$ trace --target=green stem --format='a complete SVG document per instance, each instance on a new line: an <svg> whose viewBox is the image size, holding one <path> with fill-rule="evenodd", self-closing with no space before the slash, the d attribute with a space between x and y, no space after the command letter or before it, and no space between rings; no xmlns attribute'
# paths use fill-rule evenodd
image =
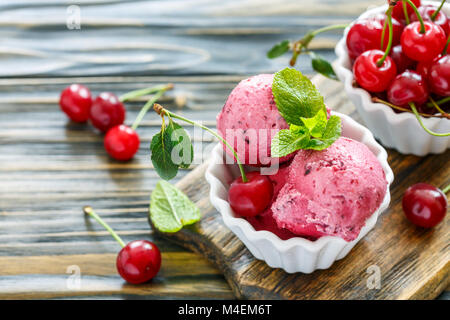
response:
<svg viewBox="0 0 450 320"><path fill-rule="evenodd" d="M442 191L445 195L449 190L450 192L450 184L446 186Z"/></svg>
<svg viewBox="0 0 450 320"><path fill-rule="evenodd" d="M233 154L236 160L239 167L243 183L248 182L243 166L236 152L232 146L223 138L217 133L209 128L190 120L180 115L178 115L166 109L162 108L161 113L162 114L166 114L171 117L174 118L181 120L190 124L194 126L200 127L202 129L208 132L217 138L226 145L226 146Z"/></svg>
<svg viewBox="0 0 450 320"><path fill-rule="evenodd" d="M118 234L105 222L100 218L90 206L84 206L83 209L84 213L92 217L93 218L107 230L111 235L119 244L122 248L125 247L125 244Z"/></svg>
<svg viewBox="0 0 450 320"><path fill-rule="evenodd" d="M450 132L448 133L436 133L432 131L425 127L419 114L414 103L415 102L410 102L409 104L412 110L420 124L425 131L430 134L434 136L443 137L450 136Z"/></svg>
<svg viewBox="0 0 450 320"><path fill-rule="evenodd" d="M450 97L446 97L441 99L437 101L434 102L438 105L441 105L445 103L450 101ZM431 102L426 105L431 107L434 105Z"/></svg>
<svg viewBox="0 0 450 320"><path fill-rule="evenodd" d="M402 0L405 1L411 6L415 13L419 21L421 26L420 33L424 34L426 31L423 19L420 14L417 8L414 3L410 0ZM407 16L406 14L405 17Z"/></svg>
<svg viewBox="0 0 450 320"><path fill-rule="evenodd" d="M377 61L377 66L380 67L382 66L385 60L389 54L392 46L393 36L393 28L391 14L392 14L393 6L389 6L389 7L386 13L386 18L388 22L389 33L389 37L388 44L385 51L383 56ZM383 41L382 43L382 48L383 46Z"/></svg>
<svg viewBox="0 0 450 320"><path fill-rule="evenodd" d="M133 123L134 124L130 127L134 130L136 130L142 120L147 112L162 95L168 90L172 89L174 85L170 84L166 84L168 85L158 87L158 90L156 94L144 105Z"/></svg>
<svg viewBox="0 0 450 320"><path fill-rule="evenodd" d="M450 34L447 39L446 45L445 46L442 52L442 55L446 55L447 54L447 50L450 42Z"/></svg>
<svg viewBox="0 0 450 320"><path fill-rule="evenodd" d="M311 32L310 34L314 37L318 34L320 34L320 33L334 30L346 28L349 25L347 24L335 24L337 25L332 25L323 27Z"/></svg>
<svg viewBox="0 0 450 320"><path fill-rule="evenodd" d="M446 112L442 109L439 106L434 99L430 96L429 99L430 100L432 105L431 107L433 107L437 109L442 115L447 116L448 116ZM427 106L428 108L428 103Z"/></svg>
<svg viewBox="0 0 450 320"><path fill-rule="evenodd" d="M155 86L136 90L126 93L119 97L119 101L123 102L137 98L145 95L154 93L159 91L167 87L169 85L158 85L160 86ZM170 85L173 87L173 85L169 84Z"/></svg>
<svg viewBox="0 0 450 320"><path fill-rule="evenodd" d="M408 16L407 6L405 1L402 1L403 12L405 17L406 23L407 26L410 22L409 15Z"/></svg>
<svg viewBox="0 0 450 320"><path fill-rule="evenodd" d="M431 18L432 21L434 21L436 17L442 8L444 4L446 1L447 0L442 0L440 5L436 11L432 14L430 18Z"/></svg>
<svg viewBox="0 0 450 320"><path fill-rule="evenodd" d="M413 113L410 109L404 108L390 103L386 101L376 97L374 97L373 96L372 101L376 103L381 103L386 105L392 108L400 111L405 112ZM443 118L444 116L431 115L429 114L420 113L418 114L424 117L430 117Z"/></svg>

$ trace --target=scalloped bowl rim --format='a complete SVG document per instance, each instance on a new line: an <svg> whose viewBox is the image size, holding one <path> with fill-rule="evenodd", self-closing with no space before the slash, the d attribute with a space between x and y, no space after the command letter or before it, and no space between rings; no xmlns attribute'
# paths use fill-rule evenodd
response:
<svg viewBox="0 0 450 320"><path fill-rule="evenodd" d="M279 237L270 231L262 230L257 231L246 219L242 218L234 217L232 210L228 202L219 196L221 190L227 193L227 189L223 184L221 180L215 176L214 171L217 166L222 166L228 164L219 163L222 159L222 146L220 143L214 148L212 160L209 164L206 172L205 177L211 187L210 194L211 203L216 206L217 210L220 212L225 224L235 233L233 229L235 226L242 230L250 241L268 240L281 252L287 251L294 247L301 246L311 252L318 252L331 242L338 242L342 247L349 244L360 240L363 228L368 228L366 233L372 229L375 225L378 217L389 205L390 201L390 186L393 181L394 177L393 173L388 163L386 150L379 144L375 140L371 132L366 128L348 116L340 113L332 111L332 113L341 117L343 122L362 133L363 133L358 141L365 144L371 151L378 150L376 156L381 165L386 176L387 183L385 196L382 202L375 212L367 219L357 238L349 242L339 237L333 236L324 236L314 241L309 240L301 237L296 237L285 240L280 239Z"/></svg>

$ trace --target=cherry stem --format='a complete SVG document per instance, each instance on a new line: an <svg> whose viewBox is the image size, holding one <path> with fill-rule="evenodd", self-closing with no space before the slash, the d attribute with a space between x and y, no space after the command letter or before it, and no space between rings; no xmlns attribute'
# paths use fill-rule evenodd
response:
<svg viewBox="0 0 450 320"><path fill-rule="evenodd" d="M82 208L85 214L90 216L93 218L108 231L111 235L119 244L122 248L125 247L125 244L118 234L105 222L104 222L102 218L100 218L90 206L86 206Z"/></svg>
<svg viewBox="0 0 450 320"><path fill-rule="evenodd" d="M450 101L450 97L446 97L444 98L443 98L435 102L438 105L440 105L445 103L449 101ZM432 104L431 102L426 105L428 106L434 106L433 103Z"/></svg>
<svg viewBox="0 0 450 320"><path fill-rule="evenodd" d="M130 129L136 130L139 125L147 112L155 103L167 90L171 90L173 88L173 84L166 84L168 85L158 87L158 90L155 95L153 95L151 99L143 106Z"/></svg>
<svg viewBox="0 0 450 320"><path fill-rule="evenodd" d="M426 31L423 19L414 3L410 0L403 0L401 1L405 1L411 6L415 13L419 21L421 26L420 33L424 34ZM405 17L407 16L406 14Z"/></svg>
<svg viewBox="0 0 450 320"><path fill-rule="evenodd" d="M387 21L388 21L389 35L388 44L385 51L383 56L377 61L377 67L381 67L389 54L392 46L393 34L393 29L392 20L391 13L392 15L393 6L389 6L388 10L386 11ZM383 43L384 41L382 39L382 46L383 48ZM382 37L383 38L384 34Z"/></svg>
<svg viewBox="0 0 450 320"><path fill-rule="evenodd" d="M430 16L431 20L434 21L436 17L442 8L444 4L446 1L447 0L442 0L440 5L436 11Z"/></svg>
<svg viewBox="0 0 450 320"><path fill-rule="evenodd" d="M409 104L412 110L420 124L425 131L430 134L434 136L443 137L450 136L450 132L448 133L436 133L432 131L425 127L419 114L414 103L415 102L410 102Z"/></svg>
<svg viewBox="0 0 450 320"><path fill-rule="evenodd" d="M449 190L450 192L450 184L446 186L442 191L445 195Z"/></svg>
<svg viewBox="0 0 450 320"><path fill-rule="evenodd" d="M200 128L208 132L214 136L222 142L233 154L236 160L239 167L242 179L244 183L248 182L243 166L236 152L232 146L224 139L217 133L209 128L193 121L186 118L180 115L178 115L166 109L159 104L155 103L153 108L156 112L162 116L167 115L170 117L178 119Z"/></svg>
<svg viewBox="0 0 450 320"><path fill-rule="evenodd" d="M320 28L313 31L308 32L303 38L293 43L292 46L293 54L289 65L294 66L296 62L298 56L302 53L303 49L307 49L309 44L314 38L317 35L321 33L338 29L342 29L347 27L349 25L347 24L338 24L334 25L331 25Z"/></svg>
<svg viewBox="0 0 450 320"><path fill-rule="evenodd" d="M372 100L373 102L380 103L384 104L392 108L400 111L412 113L412 111L406 108L395 105L388 102L377 97L373 97ZM444 118L442 117L450 118L450 116L447 115L449 114L441 115L433 115L421 113L418 114L424 117L429 117Z"/></svg>
<svg viewBox="0 0 450 320"><path fill-rule="evenodd" d="M429 99L431 102L431 107L433 107L437 109L441 114L447 117L448 117L448 114L442 109L440 107L432 97L430 95ZM430 107L428 103L427 102L427 107Z"/></svg>
<svg viewBox="0 0 450 320"><path fill-rule="evenodd" d="M137 98L145 95L154 93L159 91L167 87L168 86L174 86L171 84L167 85L162 85L145 88L131 91L126 93L119 97L119 101L123 102Z"/></svg>
<svg viewBox="0 0 450 320"><path fill-rule="evenodd" d="M447 54L447 50L450 42L450 34L447 39L447 41L442 53L442 55L446 55Z"/></svg>
<svg viewBox="0 0 450 320"><path fill-rule="evenodd" d="M407 5L405 1L402 1L402 5L403 11L405 18L406 24L407 26L410 22L410 21L407 9Z"/></svg>

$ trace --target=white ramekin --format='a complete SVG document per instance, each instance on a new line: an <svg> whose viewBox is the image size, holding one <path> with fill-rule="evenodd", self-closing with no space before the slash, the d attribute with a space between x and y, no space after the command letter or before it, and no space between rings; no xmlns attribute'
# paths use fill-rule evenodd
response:
<svg viewBox="0 0 450 320"><path fill-rule="evenodd" d="M387 161L387 152L375 140L371 132L348 116L335 112L331 112L341 117L343 125L342 135L364 143L376 156L385 172L388 183L386 194L381 205L366 222L365 226L361 230L358 238L350 243L338 237L324 236L315 241L311 241L300 237L282 240L270 231L256 231L247 220L235 216L228 202L228 192L229 184L239 173L237 164L224 164L224 154L222 145L218 144L213 151L211 161L206 172L206 179L210 185L210 200L212 204L221 214L225 224L245 245L256 258L265 261L271 268L281 268L289 273L301 272L310 273L317 269L325 269L330 267L334 261L345 257L358 241L366 235L374 226L380 213L388 207L390 200L389 187L393 180L393 173Z"/></svg>
<svg viewBox="0 0 450 320"><path fill-rule="evenodd" d="M343 82L346 93L355 106L359 114L367 126L372 132L376 138L380 140L383 145L390 148L394 148L404 154L410 154L421 156L432 153L436 154L445 152L450 146L450 137L439 137L433 136L424 131L413 114L408 112L396 113L389 107L383 104L372 102L370 94L364 89L353 87L353 75L346 45L346 38L350 27L347 27L344 32L344 36L338 43L335 50L338 59L333 63L333 67L340 81ZM435 132L450 132L450 120L445 118L422 118L426 127ZM370 17L379 13L383 13L388 9L386 5L367 10L358 19ZM444 4L443 11L450 16L450 4ZM430 4L439 5L439 3L430 1L424 1L423 4Z"/></svg>

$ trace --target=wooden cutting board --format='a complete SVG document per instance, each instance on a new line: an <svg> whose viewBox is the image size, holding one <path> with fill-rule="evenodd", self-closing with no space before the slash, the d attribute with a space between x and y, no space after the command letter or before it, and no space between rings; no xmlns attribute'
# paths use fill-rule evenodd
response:
<svg viewBox="0 0 450 320"><path fill-rule="evenodd" d="M365 238L361 240L345 258L334 263L329 269L316 271L311 274L289 274L280 269L272 269L263 262L255 259L238 238L225 226L219 213L214 209L209 200L209 186L204 177L207 162L198 167L180 181L178 185L199 207L203 215L201 221L174 234L159 234L163 237L201 254L217 266L225 276L237 298L252 299L433 299L450 284L450 241L449 216L438 226L430 230L421 229L411 224L404 216L401 205L401 199L404 191L408 186L417 182L427 182L442 188L450 182L450 150L443 154L420 157L402 155L393 150L388 150L390 164L394 172L395 179L391 187L392 200L389 208L379 218L375 227ZM336 97L327 96L327 92L335 92L339 83L321 78L314 79L329 106L343 113L351 113L352 109L339 93ZM377 272L381 276L379 289L372 284Z"/></svg>

